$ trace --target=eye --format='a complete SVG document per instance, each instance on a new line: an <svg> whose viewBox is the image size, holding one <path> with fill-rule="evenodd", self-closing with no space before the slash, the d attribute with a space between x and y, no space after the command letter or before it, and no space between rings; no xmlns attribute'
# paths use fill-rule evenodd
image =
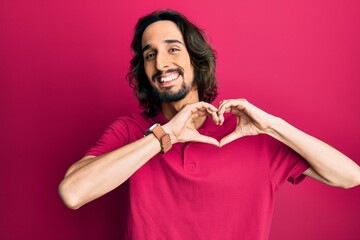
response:
<svg viewBox="0 0 360 240"><path fill-rule="evenodd" d="M174 53L180 51L180 49L176 48L170 48L169 51L170 53Z"/></svg>
<svg viewBox="0 0 360 240"><path fill-rule="evenodd" d="M147 54L146 53L145 58L146 60L150 60L154 58L155 57L155 53L153 52L151 52Z"/></svg>

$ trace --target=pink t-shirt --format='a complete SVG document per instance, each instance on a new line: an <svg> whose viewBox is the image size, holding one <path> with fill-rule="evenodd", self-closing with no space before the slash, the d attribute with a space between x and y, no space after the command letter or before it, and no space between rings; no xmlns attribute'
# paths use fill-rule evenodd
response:
<svg viewBox="0 0 360 240"><path fill-rule="evenodd" d="M130 202L126 239L173 239L219 240L236 239L250 240L268 239L273 211L274 195L275 191L287 180L295 184L301 181L304 177L303 173L309 166L299 155L282 143L266 135L258 135L238 139L220 148L207 144L192 142L175 144L171 150L165 154L157 154L129 178L128 183L129 198ZM145 114L134 114L128 117L121 117L108 128L95 147L88 151L86 155L100 155L143 137L145 130L155 123L165 124L167 120L161 113L153 118L147 118ZM208 118L198 132L219 139L233 131L237 119L231 115L226 117L225 123L221 126L217 126Z"/></svg>

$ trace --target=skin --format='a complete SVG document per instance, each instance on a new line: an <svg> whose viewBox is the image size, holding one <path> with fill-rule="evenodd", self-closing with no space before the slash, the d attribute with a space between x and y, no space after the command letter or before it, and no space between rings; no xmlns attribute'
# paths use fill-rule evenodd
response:
<svg viewBox="0 0 360 240"><path fill-rule="evenodd" d="M143 49L147 49L143 52L144 60L144 69L152 87L156 89L161 93L167 91L173 93L179 91L182 83L184 82L190 89L187 95L182 100L175 102L163 102L161 105L162 111L165 117L169 120L178 113L183 106L187 104L199 102L197 86L193 86L194 71L190 61L190 57L185 45L182 34L174 23L170 21L158 21L147 27L143 33L142 42ZM178 79L165 83L161 83L158 81L151 81L156 72L162 72L161 77L166 77L172 74L166 73L166 71L170 69L176 69L178 68L182 69L184 73L184 76L179 75ZM161 30L163 29L168 29L165 31Z"/></svg>
<svg viewBox="0 0 360 240"><path fill-rule="evenodd" d="M144 65L146 74L152 87L157 89L159 93L176 94L184 83L189 88L184 98L174 102L162 102L161 107L162 113L170 121L161 127L169 134L173 143L193 141L206 143L221 147L244 136L263 134L267 134L284 143L304 157L311 166L304 174L329 185L348 188L360 185L360 168L355 162L327 144L297 129L281 119L263 111L244 99L225 99L216 107L211 104L199 101L197 86L193 84L193 68L181 33L175 24L169 21L159 21L148 26L143 33L142 44L144 51ZM70 208L75 209L109 192L124 182L135 172L161 150L160 142L151 134L138 140L106 154L99 156L87 156L72 165L67 172L64 179L59 186L59 192L65 204ZM213 138L201 135L197 130L209 116L216 124L223 125L225 112L237 115L237 123L233 132L219 141ZM158 72L162 72L159 76L165 78L169 77L173 80L166 83L162 83L152 77ZM181 69L183 76L177 72L169 73L168 69Z"/></svg>

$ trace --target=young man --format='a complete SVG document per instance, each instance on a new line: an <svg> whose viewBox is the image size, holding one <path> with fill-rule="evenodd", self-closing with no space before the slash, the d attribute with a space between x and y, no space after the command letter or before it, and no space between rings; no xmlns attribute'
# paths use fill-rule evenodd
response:
<svg viewBox="0 0 360 240"><path fill-rule="evenodd" d="M296 183L309 176L329 185L349 188L360 184L360 169L357 164L330 146L256 107L244 99L225 99L217 107L211 104L217 93L214 52L204 39L202 31L180 14L172 11L157 11L139 20L132 45L135 55L131 62L132 70L129 77L142 107L146 110L142 113L120 118L109 127L96 146L89 151L85 157L71 166L59 188L61 196L68 207L75 209L107 193L126 181L129 185L130 205L127 230L127 239L268 239L273 208L273 194L287 180Z"/></svg>

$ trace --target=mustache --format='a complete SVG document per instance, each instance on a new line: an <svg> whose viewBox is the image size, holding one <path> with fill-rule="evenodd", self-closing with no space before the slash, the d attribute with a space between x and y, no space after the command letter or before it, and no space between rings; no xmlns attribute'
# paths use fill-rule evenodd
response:
<svg viewBox="0 0 360 240"><path fill-rule="evenodd" d="M174 69L169 69L164 72L165 71L157 71L152 77L152 81L154 81L154 82L159 78L160 78L162 74L168 74L173 72L177 72L182 76L184 76L184 71L180 68L176 68Z"/></svg>

